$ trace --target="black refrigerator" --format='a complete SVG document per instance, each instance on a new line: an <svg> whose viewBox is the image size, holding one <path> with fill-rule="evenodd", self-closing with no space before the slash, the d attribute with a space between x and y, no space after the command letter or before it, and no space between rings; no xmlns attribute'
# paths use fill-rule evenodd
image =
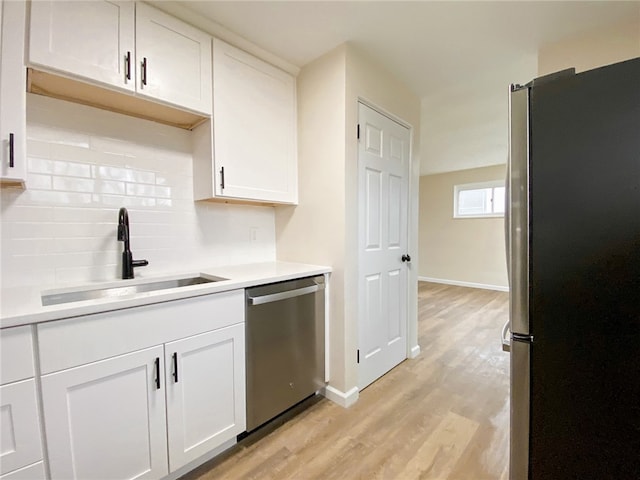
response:
<svg viewBox="0 0 640 480"><path fill-rule="evenodd" d="M510 289L511 401L510 480L640 479L640 58L576 74L572 69L536 79L526 85L510 86L510 156L508 164L506 228Z"/></svg>

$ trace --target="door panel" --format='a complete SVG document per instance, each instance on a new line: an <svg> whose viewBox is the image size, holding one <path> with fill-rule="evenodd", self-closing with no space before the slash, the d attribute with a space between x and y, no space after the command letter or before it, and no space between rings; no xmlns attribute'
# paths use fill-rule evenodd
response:
<svg viewBox="0 0 640 480"><path fill-rule="evenodd" d="M388 247L398 249L402 246L400 244L401 240L401 226L400 224L402 216L401 205L402 207L402 178L396 175L389 175L389 232Z"/></svg>
<svg viewBox="0 0 640 480"><path fill-rule="evenodd" d="M365 308L368 328L364 329L363 334L361 338L365 341L360 345L364 355L362 362L381 351L381 347L378 335L383 326L381 324L382 298L381 276L378 274L368 276L365 280Z"/></svg>
<svg viewBox="0 0 640 480"><path fill-rule="evenodd" d="M387 284L389 304L389 313L387 341L390 344L400 339L402 335L401 312L402 277L403 273L401 269L398 269L393 271L388 272Z"/></svg>
<svg viewBox="0 0 640 480"><path fill-rule="evenodd" d="M379 250L381 247L381 230L382 226L381 211L381 172L370 169L366 169L366 203L367 207L366 216L366 231L367 235L366 246L366 250Z"/></svg>
<svg viewBox="0 0 640 480"><path fill-rule="evenodd" d="M359 332L360 365L359 370L359 389L364 388L407 357L407 264L402 263L402 255L407 253L407 219L410 133L407 128L366 106L359 104L359 123L363 135L359 142L359 303L360 307Z"/></svg>

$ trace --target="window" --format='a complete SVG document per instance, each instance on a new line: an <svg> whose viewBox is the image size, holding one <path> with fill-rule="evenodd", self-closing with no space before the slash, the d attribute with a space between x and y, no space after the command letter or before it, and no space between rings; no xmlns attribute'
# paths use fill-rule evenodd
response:
<svg viewBox="0 0 640 480"><path fill-rule="evenodd" d="M458 185L454 186L454 218L485 217L499 217L504 215L505 209L505 185L504 181L494 181L490 182Z"/></svg>

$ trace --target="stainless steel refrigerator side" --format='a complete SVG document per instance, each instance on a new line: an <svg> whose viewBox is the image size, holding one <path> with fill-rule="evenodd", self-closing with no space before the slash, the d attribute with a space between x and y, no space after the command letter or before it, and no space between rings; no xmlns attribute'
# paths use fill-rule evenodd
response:
<svg viewBox="0 0 640 480"><path fill-rule="evenodd" d="M528 302L529 296L529 241L528 237L529 219L529 88L512 87L509 102L509 141L508 182L507 188L509 198L507 224L508 271L510 290L510 328L512 333L510 344L511 359L510 380L511 385L510 404L510 480L521 480L529 478L529 453L530 385L530 344L513 338L529 334Z"/></svg>
<svg viewBox="0 0 640 480"><path fill-rule="evenodd" d="M510 202L509 209L509 253L510 263L509 273L510 295L510 328L512 333L524 335L530 335L529 326L529 226L529 88L524 87L511 92L510 100L509 141L509 158L508 167L510 176L509 181Z"/></svg>
<svg viewBox="0 0 640 480"><path fill-rule="evenodd" d="M511 390L510 401L510 472L509 476L510 480L524 480L529 478L529 463L530 401L530 355L531 343L518 341L511 340L511 373L510 386Z"/></svg>

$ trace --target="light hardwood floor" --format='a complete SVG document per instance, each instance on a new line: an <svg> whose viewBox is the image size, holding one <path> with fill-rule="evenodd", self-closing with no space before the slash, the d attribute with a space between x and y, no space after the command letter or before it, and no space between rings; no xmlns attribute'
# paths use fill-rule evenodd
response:
<svg viewBox="0 0 640 480"><path fill-rule="evenodd" d="M183 480L244 479L452 479L459 480L506 479L508 474L509 380L509 355L501 351L500 340L501 328L508 315L508 293L420 282L419 287L419 343L422 351L418 358L404 362L360 393L359 401L349 409L344 409L323 398L317 401L286 423L278 422L245 439L226 453L187 475Z"/></svg>

